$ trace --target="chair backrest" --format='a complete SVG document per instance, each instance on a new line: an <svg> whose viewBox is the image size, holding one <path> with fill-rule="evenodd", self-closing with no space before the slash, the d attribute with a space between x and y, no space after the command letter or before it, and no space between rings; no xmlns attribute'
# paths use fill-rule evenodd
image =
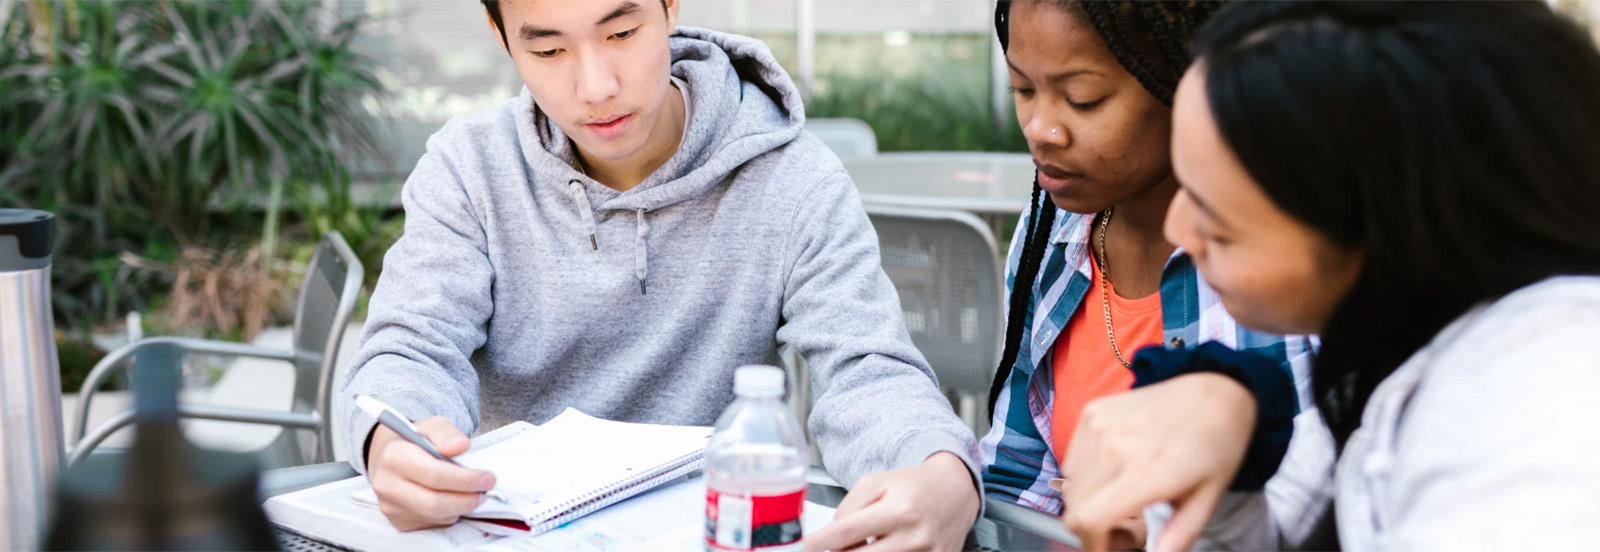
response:
<svg viewBox="0 0 1600 552"><path fill-rule="evenodd" d="M806 120L805 129L822 140L840 159L870 157L877 155L878 149L876 137L872 128L862 120L851 118L816 118Z"/></svg>
<svg viewBox="0 0 1600 552"><path fill-rule="evenodd" d="M865 207L878 235L883 268L898 291L908 331L914 343L927 358L943 389L986 402L990 383L1001 349L1002 267L993 233L981 219L967 212L893 207L869 204Z"/></svg>
<svg viewBox="0 0 1600 552"><path fill-rule="evenodd" d="M321 427L315 436L303 431L285 430L282 439L290 455L298 457L303 463L332 461L331 396L335 367L343 334L358 300L365 276L363 265L339 233L334 231L324 236L311 259L298 298L294 322L295 386L291 410L300 413L315 412L321 417Z"/></svg>

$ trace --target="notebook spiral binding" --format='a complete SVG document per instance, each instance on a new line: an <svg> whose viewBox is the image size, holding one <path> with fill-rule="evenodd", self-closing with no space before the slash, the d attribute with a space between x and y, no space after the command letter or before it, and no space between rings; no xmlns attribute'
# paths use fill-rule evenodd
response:
<svg viewBox="0 0 1600 552"><path fill-rule="evenodd" d="M593 512L659 486L663 483L688 475L703 468L704 462L703 451L697 451L678 458L666 464L669 468L655 475L646 478L621 481L571 500L545 511L541 516L556 514L546 521L530 526L531 534L541 534Z"/></svg>

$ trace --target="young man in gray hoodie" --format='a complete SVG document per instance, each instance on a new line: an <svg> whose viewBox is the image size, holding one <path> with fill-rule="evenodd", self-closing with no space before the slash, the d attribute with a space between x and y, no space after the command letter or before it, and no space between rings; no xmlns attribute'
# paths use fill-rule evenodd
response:
<svg viewBox="0 0 1600 552"><path fill-rule="evenodd" d="M350 396L372 395L414 419L447 455L463 453L469 433L522 419L541 424L569 406L610 420L709 426L732 399L732 371L741 364L777 364L777 347L787 343L808 360L816 402L809 423L830 473L851 489L831 527L807 538L809 549L842 549L875 538L874 548L956 549L980 510L973 433L954 415L904 328L896 293L880 267L875 234L841 163L818 139L803 131L803 105L791 81L759 40L676 26L678 0L509 0L484 2L492 25L528 87L519 96L493 109L451 120L434 136L401 193L407 217L404 235L387 254L358 355L338 394L350 425L343 430L353 466L369 475L389 520L403 530L450 523L479 504L494 477L436 460L356 409Z"/></svg>

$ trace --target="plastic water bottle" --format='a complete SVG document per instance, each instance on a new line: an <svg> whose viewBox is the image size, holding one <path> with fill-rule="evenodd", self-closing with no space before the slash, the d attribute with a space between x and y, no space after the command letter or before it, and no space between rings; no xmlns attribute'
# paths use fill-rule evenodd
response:
<svg viewBox="0 0 1600 552"><path fill-rule="evenodd" d="M706 550L782 552L801 550L802 531L800 522L806 489L807 447L801 427L783 401L785 374L781 369L769 366L744 366L736 370L734 380L736 400L720 417L707 449Z"/></svg>

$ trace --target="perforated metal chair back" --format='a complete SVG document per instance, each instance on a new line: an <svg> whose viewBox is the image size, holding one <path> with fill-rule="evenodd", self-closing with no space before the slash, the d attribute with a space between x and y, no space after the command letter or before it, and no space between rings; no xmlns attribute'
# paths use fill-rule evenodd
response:
<svg viewBox="0 0 1600 552"><path fill-rule="evenodd" d="M819 138L841 159L872 157L878 155L878 146L874 130L865 122L855 118L816 118L806 120L805 129Z"/></svg>
<svg viewBox="0 0 1600 552"><path fill-rule="evenodd" d="M903 208L868 204L866 209L878 235L883 268L897 289L911 339L928 360L945 392L961 398L962 414L976 431L988 421L979 419L974 405L985 403L1002 344L1001 308L1002 276L997 244L989 227L979 218L967 212Z"/></svg>
<svg viewBox="0 0 1600 552"><path fill-rule="evenodd" d="M293 331L295 380L291 412L316 413L321 417L321 427L316 433L287 429L268 450L279 450L289 465L332 461L331 405L335 365L343 335L358 300L365 275L364 267L340 234L335 231L324 236L310 262L298 297Z"/></svg>

